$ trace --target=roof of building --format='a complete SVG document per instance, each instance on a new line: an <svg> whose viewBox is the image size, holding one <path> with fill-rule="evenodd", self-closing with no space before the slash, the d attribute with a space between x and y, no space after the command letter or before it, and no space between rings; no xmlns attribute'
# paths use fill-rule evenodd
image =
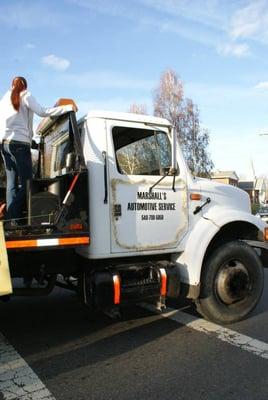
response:
<svg viewBox="0 0 268 400"><path fill-rule="evenodd" d="M226 178L236 180L238 181L239 179L235 171L216 171L211 174L212 179L218 179L222 178L222 179Z"/></svg>

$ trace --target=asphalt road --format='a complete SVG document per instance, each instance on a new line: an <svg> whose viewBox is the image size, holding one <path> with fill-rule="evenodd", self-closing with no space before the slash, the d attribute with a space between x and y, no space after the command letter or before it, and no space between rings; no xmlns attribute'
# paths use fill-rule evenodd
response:
<svg viewBox="0 0 268 400"><path fill-rule="evenodd" d="M0 303L0 331L40 379L56 400L81 399L92 400L157 399L166 400L183 399L268 400L268 359L222 340L221 333L217 335L198 330L173 320L156 315L138 307L123 311L122 319L114 321L103 315L92 320L83 308L74 294L58 288L49 297L39 298L15 298L8 303ZM233 331L257 340L257 346L267 346L268 340L268 269L265 273L265 289L260 303L247 320L228 326L230 338L235 342ZM169 305L177 309L182 309L189 315L196 315L194 308L188 302ZM2 388L0 399L33 399L29 396L7 396L0 374L0 393ZM46 395L32 398L47 399Z"/></svg>

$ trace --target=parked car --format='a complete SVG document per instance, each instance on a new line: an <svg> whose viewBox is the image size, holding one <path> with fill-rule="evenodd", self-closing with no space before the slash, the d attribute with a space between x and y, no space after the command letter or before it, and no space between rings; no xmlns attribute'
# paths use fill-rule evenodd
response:
<svg viewBox="0 0 268 400"><path fill-rule="evenodd" d="M260 217L261 219L268 223L268 206L263 206L265 207L261 207L258 212L257 214L256 212L256 216Z"/></svg>

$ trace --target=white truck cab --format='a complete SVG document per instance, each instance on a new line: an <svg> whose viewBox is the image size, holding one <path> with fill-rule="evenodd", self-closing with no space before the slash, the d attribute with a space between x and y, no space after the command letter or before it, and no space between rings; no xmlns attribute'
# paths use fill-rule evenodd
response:
<svg viewBox="0 0 268 400"><path fill-rule="evenodd" d="M164 119L143 115L101 111L91 111L76 123L74 111L56 119L46 119L37 130L40 135L40 151L37 172L28 197L27 224L14 232L7 232L6 239L12 277L29 277L40 283L46 281L47 285L38 289L30 287L14 289L14 294L49 293L56 284L76 290L85 304L91 308L116 311L125 304L147 301L163 307L167 297L187 296L195 301L198 311L207 318L222 323L230 323L245 317L257 304L263 289L263 267L267 266L267 249L268 229L264 222L251 214L249 196L237 188L192 176L185 162L171 124ZM42 247L22 245L30 238L48 243ZM22 255L28 259L30 267L27 271L21 267ZM62 261L59 266L54 259L59 253ZM19 237L20 247L16 246Z"/></svg>

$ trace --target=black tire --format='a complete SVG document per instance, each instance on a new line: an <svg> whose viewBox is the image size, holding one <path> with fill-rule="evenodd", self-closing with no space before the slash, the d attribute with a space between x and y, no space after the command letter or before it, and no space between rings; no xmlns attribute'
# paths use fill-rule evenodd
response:
<svg viewBox="0 0 268 400"><path fill-rule="evenodd" d="M222 324L229 324L240 320L246 317L256 306L262 294L264 281L264 275L262 263L255 250L245 243L241 241L234 241L222 245L214 251L205 263L201 276L201 290L199 299L196 300L197 311L207 319Z"/></svg>

